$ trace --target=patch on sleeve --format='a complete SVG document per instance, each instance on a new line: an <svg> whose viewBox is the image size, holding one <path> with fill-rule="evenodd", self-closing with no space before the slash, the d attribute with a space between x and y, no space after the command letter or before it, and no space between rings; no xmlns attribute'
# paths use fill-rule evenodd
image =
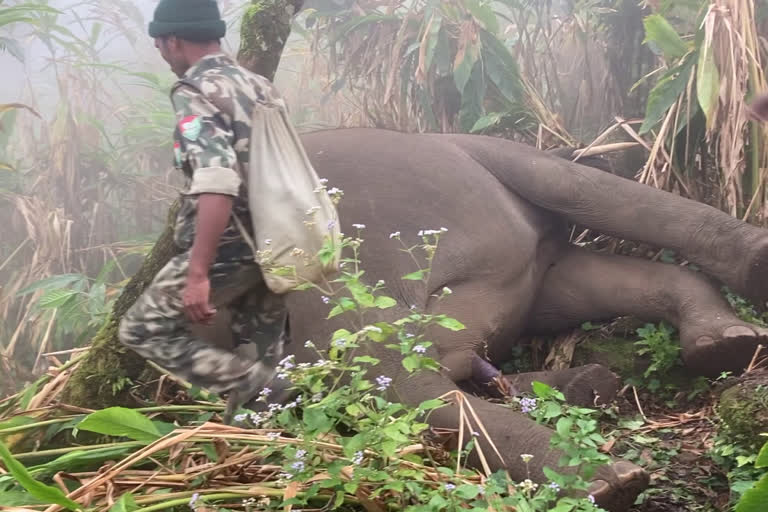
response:
<svg viewBox="0 0 768 512"><path fill-rule="evenodd" d="M183 137L191 141L196 141L200 134L202 126L200 116L192 115L184 118L180 121L179 126L180 131Z"/></svg>
<svg viewBox="0 0 768 512"><path fill-rule="evenodd" d="M181 167L182 163L182 157L181 146L179 142L175 140L174 145L174 153L176 165L177 167Z"/></svg>

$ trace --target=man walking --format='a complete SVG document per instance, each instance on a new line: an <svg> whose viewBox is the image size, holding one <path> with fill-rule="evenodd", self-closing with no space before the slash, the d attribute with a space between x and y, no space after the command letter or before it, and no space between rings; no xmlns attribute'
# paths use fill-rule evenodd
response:
<svg viewBox="0 0 768 512"><path fill-rule="evenodd" d="M287 332L287 316L282 300L267 289L251 248L242 235L242 229L253 235L248 199L247 176L252 111L257 104L276 100L280 96L268 80L241 67L221 50L220 41L227 31L215 0L160 0L148 31L164 59L179 78L170 95L177 121L174 135L175 167L183 173L185 183L175 227L175 241L182 252L166 265L121 321L119 335L123 344L191 383L217 393L236 392L245 399L252 397L273 377ZM258 348L258 361L248 361L237 355L210 345L191 333L192 324L211 324L217 308L225 305L232 311L231 331L236 343L254 343Z"/></svg>

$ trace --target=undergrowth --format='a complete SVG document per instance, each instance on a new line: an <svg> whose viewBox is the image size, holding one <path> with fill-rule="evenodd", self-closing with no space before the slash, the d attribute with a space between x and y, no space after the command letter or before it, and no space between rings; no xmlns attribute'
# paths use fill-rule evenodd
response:
<svg viewBox="0 0 768 512"><path fill-rule="evenodd" d="M395 308L397 302L386 294L386 283L365 284L359 256L362 225L357 225L358 235L342 240L353 256L345 260L336 287L321 290L331 318L342 315L349 319L349 328L336 330L328 343L305 342L317 354L316 362L297 362L292 355L281 361L279 378L289 381L295 395L287 403L268 403L272 390L264 388L256 405L237 411L235 427L217 426L208 422L224 407L210 402L200 406L162 407L134 410L117 407L40 422L30 415L18 415L0 424L0 438L7 442L14 435L41 432L47 440L63 436L74 442L85 436L89 442L63 448L12 454L2 443L0 454L9 473L0 477L0 506L57 504L68 510L103 509L112 502L111 511L160 510L186 505L196 510L269 510L320 505L333 508L400 509L415 511L512 509L533 512L596 511L593 498L584 492L597 467L609 459L598 450L604 442L592 410L564 405L562 393L537 382L534 397L527 397L522 412L554 427L552 446L564 453L559 465L577 468L575 473L561 474L556 467L544 470L550 482L512 481L505 471L492 472L485 463L481 472L466 467L466 458L474 451L484 462L494 456L485 428L458 391L411 407L391 400L396 383L379 368L381 361L365 349L375 344L397 352L407 373L440 371L427 328L435 327L457 331L465 328L458 320L442 315L427 314L413 308L395 322L368 322L373 311ZM426 421L431 411L448 405L460 408L467 424L459 426L469 441L450 453L437 448ZM443 229L419 232L421 242L408 248L398 232L392 235L413 258L419 269L403 278L426 284ZM245 463L234 476L225 469L239 461ZM534 456L530 454L504 454L519 457L527 465ZM452 293L447 287L436 296L439 301ZM109 495L97 484L109 482ZM274 469L266 471L253 470L251 466Z"/></svg>

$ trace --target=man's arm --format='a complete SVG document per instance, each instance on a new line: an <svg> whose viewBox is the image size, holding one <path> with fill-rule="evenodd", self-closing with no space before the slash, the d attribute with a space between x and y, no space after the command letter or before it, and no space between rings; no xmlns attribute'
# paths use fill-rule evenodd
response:
<svg viewBox="0 0 768 512"><path fill-rule="evenodd" d="M198 200L195 238L191 249L187 285L183 294L183 300L187 315L192 322L199 323L210 323L217 310L209 303L210 291L209 270L216 256L218 245L222 234L228 225L232 209L233 200L231 196L205 193L200 195Z"/></svg>
<svg viewBox="0 0 768 512"><path fill-rule="evenodd" d="M190 254L190 262L186 286L182 297L187 316L193 323L210 323L216 312L210 302L210 291L209 270L215 260L221 236L229 223L232 212L233 198L238 195L241 179L235 169L237 161L233 145L233 132L221 113L199 92L186 87L175 90L172 97L179 123L179 127L187 161L192 171L192 182L187 193L198 196L195 235Z"/></svg>

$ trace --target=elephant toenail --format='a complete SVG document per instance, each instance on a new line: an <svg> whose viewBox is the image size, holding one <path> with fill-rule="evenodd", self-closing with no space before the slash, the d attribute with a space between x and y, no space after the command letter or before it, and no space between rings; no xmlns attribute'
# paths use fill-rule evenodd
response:
<svg viewBox="0 0 768 512"><path fill-rule="evenodd" d="M621 461L614 464L614 470L621 485L626 486L630 484L634 486L638 484L642 486L647 485L649 481L649 475L643 468L628 462Z"/></svg>
<svg viewBox="0 0 768 512"><path fill-rule="evenodd" d="M600 502L604 499L612 494L612 489L608 482L604 480L596 480L591 483L587 492L591 495L595 497L596 501Z"/></svg>
<svg viewBox="0 0 768 512"><path fill-rule="evenodd" d="M696 340L696 346L702 348L707 348L715 344L714 339L708 336L704 336L699 338Z"/></svg>
<svg viewBox="0 0 768 512"><path fill-rule="evenodd" d="M756 333L748 327L744 326L732 326L727 328L723 333L726 338L751 337L756 335Z"/></svg>

